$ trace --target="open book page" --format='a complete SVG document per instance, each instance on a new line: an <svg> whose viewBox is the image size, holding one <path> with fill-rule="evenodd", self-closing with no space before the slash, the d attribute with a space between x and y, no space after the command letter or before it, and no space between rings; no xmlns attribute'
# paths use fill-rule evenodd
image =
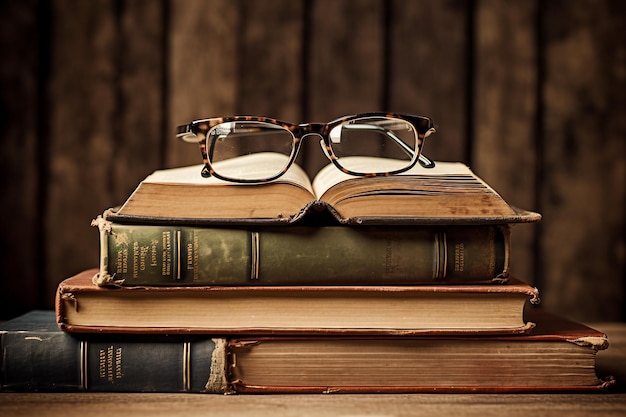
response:
<svg viewBox="0 0 626 417"><path fill-rule="evenodd" d="M159 170L145 178L117 212L118 218L176 219L183 221L194 219L210 222L216 219L235 219L243 221L271 220L296 221L308 212L315 199L324 203L313 205L326 207L341 222L386 221L402 221L431 223L435 221L476 222L520 222L539 221L540 215L529 212L520 213L506 203L501 196L462 163L448 162L437 162L436 167L428 169L418 165L406 172L398 175L375 177L362 177L345 174L331 164L321 170L312 182L302 168L294 164L279 180L257 184L238 183L202 177L202 165ZM217 169L226 167L226 175L245 176L247 172L265 172L267 177L281 171L288 158L283 155L266 153L236 158L216 164ZM364 171L381 172L379 158L357 157L359 161L349 161L350 167L356 170L361 163ZM384 166L389 169L389 161L383 161Z"/></svg>
<svg viewBox="0 0 626 417"><path fill-rule="evenodd" d="M285 166L288 160L287 156L270 152L243 156L219 162L213 165L218 173L221 168L228 172L237 172L243 177L249 177L253 175L257 177L270 177L280 170L275 168ZM214 177L202 177L201 172L203 164L162 170L157 170L146 178L143 182L171 184L206 185L216 186L249 185L247 184L224 181ZM313 193L311 183L306 173L301 167L294 163L283 176L273 182L288 183L293 184Z"/></svg>
<svg viewBox="0 0 626 417"><path fill-rule="evenodd" d="M465 164L454 162L437 162L434 168L423 168L419 163L409 170L400 174L388 177L358 177L344 173L332 164L330 164L321 169L314 179L312 184L313 190L318 199L322 199L322 196L329 191L332 187L345 181L349 181L351 186L356 186L360 183L373 191L377 191L371 186L378 185L382 185L381 182L389 182L400 188L405 191L409 191L414 187L407 184L406 180L413 176L417 178L433 178L448 176L470 176L475 179L474 175ZM380 158L372 157L351 157L350 167L356 167L360 171L364 172L371 171L380 171L377 167L380 163ZM405 161L398 161L401 165L400 168L405 165ZM385 161L384 166L389 167L389 162ZM381 188L389 188L385 186ZM413 181L408 181L409 184Z"/></svg>

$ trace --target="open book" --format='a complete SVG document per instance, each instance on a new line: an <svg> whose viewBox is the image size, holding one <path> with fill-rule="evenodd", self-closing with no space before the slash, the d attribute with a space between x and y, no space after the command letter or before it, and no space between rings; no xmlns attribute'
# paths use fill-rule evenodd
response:
<svg viewBox="0 0 626 417"><path fill-rule="evenodd" d="M280 178L272 182L252 185L226 182L215 178L202 178L200 165L160 170L156 171L143 180L132 194L114 215L116 221L190 221L228 221L241 222L254 221L291 223L301 218L308 212L326 208L340 223L406 223L414 224L458 223L463 224L535 222L541 218L539 214L517 209L508 205L497 192L462 163L437 162L435 167L427 169L418 165L408 171L398 175L379 177L356 177L342 172L331 164L325 167L311 180L303 169L295 164ZM275 164L271 159L284 155L256 154L230 160L225 163L240 164L242 170L256 169ZM351 165L362 164L365 171L376 171L377 158L356 156Z"/></svg>

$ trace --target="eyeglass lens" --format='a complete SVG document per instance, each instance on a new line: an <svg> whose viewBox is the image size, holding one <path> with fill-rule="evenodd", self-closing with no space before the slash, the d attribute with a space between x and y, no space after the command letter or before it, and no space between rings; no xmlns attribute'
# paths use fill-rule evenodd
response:
<svg viewBox="0 0 626 417"><path fill-rule="evenodd" d="M264 122L250 121L235 121L222 123L212 128L207 134L206 143L207 155L215 172L222 177L238 180L261 180L278 176L287 169L291 156L294 151L294 137L292 132L278 125ZM362 174L371 173L365 157L375 157L377 161L377 170L381 172L392 172L408 167L414 160L417 149L417 134L412 124L401 119L375 116L370 116L350 120L333 127L329 133L330 145L338 163L347 170ZM247 159L254 155L254 162Z"/></svg>
<svg viewBox="0 0 626 417"><path fill-rule="evenodd" d="M207 135L207 156L216 173L227 178L247 180L260 180L273 177L281 173L287 168L294 145L294 138L291 132L280 126L264 122L248 121L238 121L219 124L209 131ZM247 155L255 155L255 160L247 164Z"/></svg>
<svg viewBox="0 0 626 417"><path fill-rule="evenodd" d="M384 117L364 117L347 122L333 128L329 134L331 146L339 164L346 169L358 173L366 174L371 172L371 168L362 165L368 161L359 157L372 157L377 159L377 171L388 172L400 170L410 165L416 152L417 136L412 124L404 120Z"/></svg>

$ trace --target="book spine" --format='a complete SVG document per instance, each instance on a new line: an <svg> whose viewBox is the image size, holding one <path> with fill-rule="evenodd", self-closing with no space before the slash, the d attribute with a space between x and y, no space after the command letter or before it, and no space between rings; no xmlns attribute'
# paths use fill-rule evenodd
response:
<svg viewBox="0 0 626 417"><path fill-rule="evenodd" d="M481 283L508 278L509 265L509 226L487 226L434 229L428 228L410 228L296 227L255 229L123 224L100 221L101 244L100 272L94 281L99 285L115 284L128 285L233 285L407 285L441 283Z"/></svg>
<svg viewBox="0 0 626 417"><path fill-rule="evenodd" d="M140 340L134 336L106 340L98 336L77 338L60 330L56 332L23 331L5 332L0 336L2 350L1 390L15 391L69 392L73 391L116 392L177 392L222 393L226 391L225 368L225 342L221 339L200 339L192 341L170 341L164 337L157 340Z"/></svg>

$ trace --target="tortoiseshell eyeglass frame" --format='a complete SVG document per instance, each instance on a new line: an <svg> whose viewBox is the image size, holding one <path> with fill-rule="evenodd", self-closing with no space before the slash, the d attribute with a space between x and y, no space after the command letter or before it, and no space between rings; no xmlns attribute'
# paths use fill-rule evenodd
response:
<svg viewBox="0 0 626 417"><path fill-rule="evenodd" d="M431 168L435 166L434 162L421 154L425 138L435 132L435 125L432 119L422 116L395 113L377 112L370 112L341 117L325 124L321 123L312 123L294 124L267 117L251 116L240 116L220 117L197 120L185 125L181 125L176 128L176 137L188 143L198 143L202 156L204 167L201 173L203 177L213 176L225 181L244 183L260 183L272 181L280 177L291 167L297 156L304 138L310 135L318 135L322 138L326 155L339 170L350 175L368 177L395 175L410 170L418 161L424 168ZM220 124L238 121L261 122L279 126L292 133L293 140L292 149L287 165L278 173L268 178L258 179L241 179L222 176L214 170L208 157L207 148L207 135L211 129ZM380 117L400 119L409 122L417 133L417 144L415 152L411 149L406 151L413 154L410 162L405 168L387 172L354 172L343 167L333 151L329 134L334 127L348 122L367 117Z"/></svg>

